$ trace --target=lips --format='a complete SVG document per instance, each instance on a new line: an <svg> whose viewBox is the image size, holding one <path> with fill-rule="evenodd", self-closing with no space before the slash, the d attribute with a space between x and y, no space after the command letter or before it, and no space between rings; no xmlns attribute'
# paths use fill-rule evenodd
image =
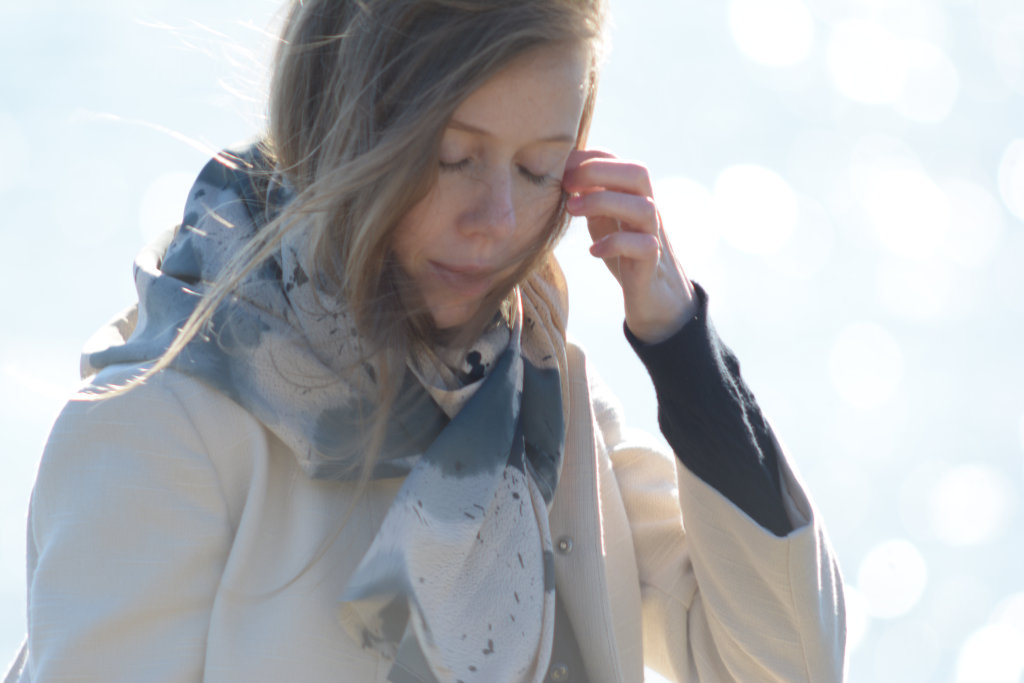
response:
<svg viewBox="0 0 1024 683"><path fill-rule="evenodd" d="M483 295L491 285L495 271L491 268L471 265L450 264L433 261L427 261L433 277L446 286L468 295Z"/></svg>

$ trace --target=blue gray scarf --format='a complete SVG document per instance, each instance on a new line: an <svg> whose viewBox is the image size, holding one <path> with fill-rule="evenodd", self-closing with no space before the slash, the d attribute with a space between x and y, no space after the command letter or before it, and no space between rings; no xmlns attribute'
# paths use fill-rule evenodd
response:
<svg viewBox="0 0 1024 683"><path fill-rule="evenodd" d="M512 324L495 323L464 356L443 349L410 357L400 403L371 478L406 477L377 535L340 599L339 617L351 636L394 660L391 681L540 681L545 672L553 635L554 582L547 514L560 472L565 425L565 285L554 259L516 289ZM314 288L304 230L298 227L286 234L274 255L255 269L217 309L210 324L173 360L172 368L203 381L239 403L289 446L308 476L326 479L357 478L362 456L359 428L373 396L374 373L342 302ZM149 365L165 352L200 300L228 263L293 197L286 185L275 182L257 146L235 153L225 153L207 163L189 193L182 226L140 253L134 269L139 302L111 334L97 336L83 356L83 375L116 364Z"/></svg>

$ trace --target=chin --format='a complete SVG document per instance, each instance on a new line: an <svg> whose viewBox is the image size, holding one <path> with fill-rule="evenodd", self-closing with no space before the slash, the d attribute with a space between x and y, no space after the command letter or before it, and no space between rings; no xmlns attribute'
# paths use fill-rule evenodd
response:
<svg viewBox="0 0 1024 683"><path fill-rule="evenodd" d="M477 312L478 308L478 304L471 305L467 304L463 305L451 305L440 307L432 307L431 314L436 328L440 330L453 330L462 326L469 322Z"/></svg>

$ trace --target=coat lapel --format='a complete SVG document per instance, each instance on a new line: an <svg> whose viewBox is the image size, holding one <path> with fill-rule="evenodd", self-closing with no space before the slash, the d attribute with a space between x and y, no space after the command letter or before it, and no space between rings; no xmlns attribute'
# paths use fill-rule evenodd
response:
<svg viewBox="0 0 1024 683"><path fill-rule="evenodd" d="M556 585L572 623L587 670L588 679L596 683L634 683L643 679L641 632L641 596L632 538L621 497L601 435L594 418L584 358L580 349L570 345L568 349L570 408L563 470L551 509L550 521L555 550Z"/></svg>

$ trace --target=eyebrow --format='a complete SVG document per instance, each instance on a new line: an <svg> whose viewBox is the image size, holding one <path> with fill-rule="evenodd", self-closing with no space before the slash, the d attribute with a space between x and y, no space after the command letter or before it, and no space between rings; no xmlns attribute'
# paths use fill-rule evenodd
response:
<svg viewBox="0 0 1024 683"><path fill-rule="evenodd" d="M493 137L492 133L484 129L462 121L453 118L449 122L448 127L459 130L488 137ZM576 135L562 134L558 134L539 139L535 142L546 143L567 143L574 144L576 141Z"/></svg>

